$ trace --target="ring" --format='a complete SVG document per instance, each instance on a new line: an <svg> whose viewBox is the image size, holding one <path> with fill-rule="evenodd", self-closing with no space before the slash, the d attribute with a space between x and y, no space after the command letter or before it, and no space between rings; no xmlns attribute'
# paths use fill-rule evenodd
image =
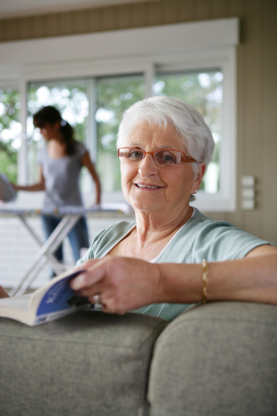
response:
<svg viewBox="0 0 277 416"><path fill-rule="evenodd" d="M93 296L94 304L94 308L100 310L102 310L103 306L102 302L101 304L100 294L97 294Z"/></svg>

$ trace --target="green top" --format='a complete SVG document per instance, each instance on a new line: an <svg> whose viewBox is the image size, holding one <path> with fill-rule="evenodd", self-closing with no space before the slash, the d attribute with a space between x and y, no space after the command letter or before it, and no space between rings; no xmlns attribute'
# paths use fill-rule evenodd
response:
<svg viewBox="0 0 277 416"><path fill-rule="evenodd" d="M201 263L204 258L209 262L221 261L242 258L250 251L258 246L271 243L259 239L225 221L215 221L210 219L194 208L193 214L186 224L176 233L157 258L152 261L156 263ZM95 238L88 252L78 263L78 265L91 258L100 258L108 254L110 250L132 230L136 226L135 222L130 223L126 221L122 221L99 233ZM161 317L169 321L173 320L177 316L191 305L189 304L153 304L134 311L137 312Z"/></svg>

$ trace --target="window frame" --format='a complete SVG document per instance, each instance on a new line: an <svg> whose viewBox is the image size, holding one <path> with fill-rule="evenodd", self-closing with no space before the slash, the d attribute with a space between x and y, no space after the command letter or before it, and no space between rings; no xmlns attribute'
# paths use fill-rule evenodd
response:
<svg viewBox="0 0 277 416"><path fill-rule="evenodd" d="M22 98L20 118L22 126L22 137L25 138L27 113L27 83L36 81L86 77L93 78L105 76L127 75L140 72L144 74L146 86L146 96L153 96L153 85L156 71L207 69L220 67L224 75L223 86L224 95L223 106L223 128L222 135L220 191L215 194L210 194L200 191L193 205L204 211L234 211L236 207L236 46L238 42L238 18L231 18L191 23L187 23L100 33L6 43L0 43L0 52L5 63L0 65L1 73L0 85L17 82ZM89 138L88 146L94 155L96 143L96 129L93 122L95 86L92 78L89 94L90 108ZM27 157L27 143L24 139L18 156L19 178L21 183L28 182ZM104 195L104 200L124 199L121 192Z"/></svg>

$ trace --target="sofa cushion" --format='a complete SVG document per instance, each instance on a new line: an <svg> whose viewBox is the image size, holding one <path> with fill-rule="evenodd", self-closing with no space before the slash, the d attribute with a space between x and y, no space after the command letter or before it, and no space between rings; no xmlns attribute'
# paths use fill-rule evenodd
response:
<svg viewBox="0 0 277 416"><path fill-rule="evenodd" d="M150 363L154 343L167 324L163 319L130 313L122 316L89 311L81 311L50 323L35 327L29 327L8 319L0 319L0 416L61 416L66 415L135 416L147 414L146 395Z"/></svg>
<svg viewBox="0 0 277 416"><path fill-rule="evenodd" d="M237 302L216 302L194 308L182 314L168 326L158 339L154 352L151 368L149 387L149 399L151 407L151 416L269 416L276 414L277 404L277 307L272 305Z"/></svg>

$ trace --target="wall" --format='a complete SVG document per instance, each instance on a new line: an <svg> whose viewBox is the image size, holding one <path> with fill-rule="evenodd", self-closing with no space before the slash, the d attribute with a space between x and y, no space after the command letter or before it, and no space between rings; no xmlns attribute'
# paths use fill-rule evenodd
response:
<svg viewBox="0 0 277 416"><path fill-rule="evenodd" d="M276 188L277 168L277 140L276 136L277 126L276 107L277 85L276 81L277 69L277 27L276 23L277 7L277 0L165 0L151 2L137 3L60 13L0 20L0 41L6 41L93 32L159 25L228 17L239 17L241 24L241 43L237 50L237 210L233 213L223 213L209 214L216 219L225 219L255 235L277 244L277 222L275 218L277 210L277 192ZM254 175L257 182L257 205L254 211L244 211L240 209L241 197L240 179L242 175Z"/></svg>

